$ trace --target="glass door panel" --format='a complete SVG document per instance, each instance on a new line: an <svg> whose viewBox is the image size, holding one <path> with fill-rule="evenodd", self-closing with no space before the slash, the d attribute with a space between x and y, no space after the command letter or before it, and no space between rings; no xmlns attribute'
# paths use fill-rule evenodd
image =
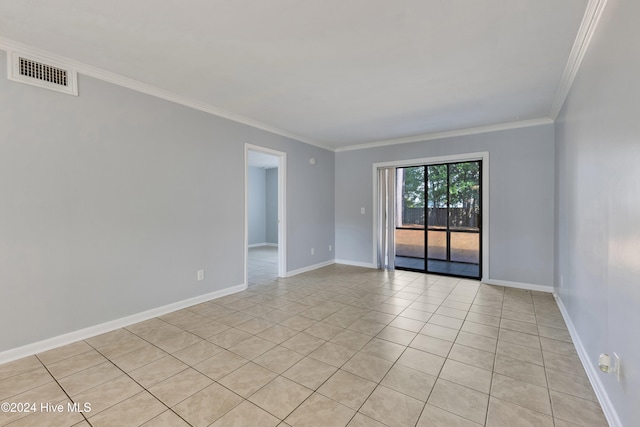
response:
<svg viewBox="0 0 640 427"><path fill-rule="evenodd" d="M464 162L449 164L449 226L450 262L479 265L480 261L480 162ZM472 269L470 265L458 265L464 272L471 271L477 274L480 270L476 267Z"/></svg>
<svg viewBox="0 0 640 427"><path fill-rule="evenodd" d="M433 267L435 272L439 268L443 268L453 275L480 278L481 242L480 228L481 224L480 193L481 179L481 162L477 161L447 164L447 182L448 186L447 201L447 247L448 251L446 266L438 265Z"/></svg>
<svg viewBox="0 0 640 427"><path fill-rule="evenodd" d="M458 230L479 232L480 204L480 195L479 191L480 175L480 167L479 162L467 162L463 163L457 163L449 165L449 227L453 230Z"/></svg>
<svg viewBox="0 0 640 427"><path fill-rule="evenodd" d="M448 190L447 169L447 164L431 165L427 166L427 185L428 247L427 256L429 260L439 260L446 261L448 249L447 228L447 194Z"/></svg>
<svg viewBox="0 0 640 427"><path fill-rule="evenodd" d="M475 161L396 168L396 267L432 273L474 278L481 278L480 264L482 259L481 248L481 161Z"/></svg>
<svg viewBox="0 0 640 427"><path fill-rule="evenodd" d="M428 225L429 229L446 229L447 225L447 196L448 190L447 169L447 165L431 165L427 167L427 196L428 218Z"/></svg>
<svg viewBox="0 0 640 427"><path fill-rule="evenodd" d="M396 221L395 240L396 256L395 263L397 267L421 271L425 269L425 169L422 165L417 167L396 168Z"/></svg>
<svg viewBox="0 0 640 427"><path fill-rule="evenodd" d="M447 256L447 231L438 231L428 230L428 249L427 253L428 259L442 260L446 262Z"/></svg>
<svg viewBox="0 0 640 427"><path fill-rule="evenodd" d="M458 232L450 231L450 257L451 261L456 262L479 264L479 233L472 233Z"/></svg>

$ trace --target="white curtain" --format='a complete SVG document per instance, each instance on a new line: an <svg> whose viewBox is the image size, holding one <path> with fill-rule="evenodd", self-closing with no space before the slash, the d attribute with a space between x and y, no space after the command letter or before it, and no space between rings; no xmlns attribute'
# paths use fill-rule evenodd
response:
<svg viewBox="0 0 640 427"><path fill-rule="evenodd" d="M395 266L395 189L396 168L379 168L378 173L378 220L377 229L378 269L394 270Z"/></svg>

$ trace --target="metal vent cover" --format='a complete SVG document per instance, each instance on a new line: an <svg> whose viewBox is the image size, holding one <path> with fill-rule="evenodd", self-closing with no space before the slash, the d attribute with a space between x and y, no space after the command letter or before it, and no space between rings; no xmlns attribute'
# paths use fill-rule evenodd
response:
<svg viewBox="0 0 640 427"><path fill-rule="evenodd" d="M24 83L49 89L77 96L77 77L76 72L69 67L64 65L22 54L13 51L9 57L9 64L8 76L10 80Z"/></svg>

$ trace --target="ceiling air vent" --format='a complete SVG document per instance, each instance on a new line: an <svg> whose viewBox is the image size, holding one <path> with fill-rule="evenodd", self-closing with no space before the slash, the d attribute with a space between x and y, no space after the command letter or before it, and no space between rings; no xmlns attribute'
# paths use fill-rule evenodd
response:
<svg viewBox="0 0 640 427"><path fill-rule="evenodd" d="M77 96L77 81L76 72L69 67L15 52L12 52L9 56L9 66L8 75L10 80L24 83L49 89Z"/></svg>

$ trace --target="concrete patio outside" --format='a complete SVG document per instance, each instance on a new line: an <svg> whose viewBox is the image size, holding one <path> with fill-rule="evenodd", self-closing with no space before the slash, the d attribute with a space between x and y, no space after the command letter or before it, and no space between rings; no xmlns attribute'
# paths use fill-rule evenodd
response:
<svg viewBox="0 0 640 427"><path fill-rule="evenodd" d="M455 232L451 231L451 260L459 262L479 264L479 250L480 246L479 233L461 232ZM400 256L418 258L425 258L424 239L424 228L396 228L395 233L396 255ZM442 231L428 230L428 258L446 260L446 231Z"/></svg>

